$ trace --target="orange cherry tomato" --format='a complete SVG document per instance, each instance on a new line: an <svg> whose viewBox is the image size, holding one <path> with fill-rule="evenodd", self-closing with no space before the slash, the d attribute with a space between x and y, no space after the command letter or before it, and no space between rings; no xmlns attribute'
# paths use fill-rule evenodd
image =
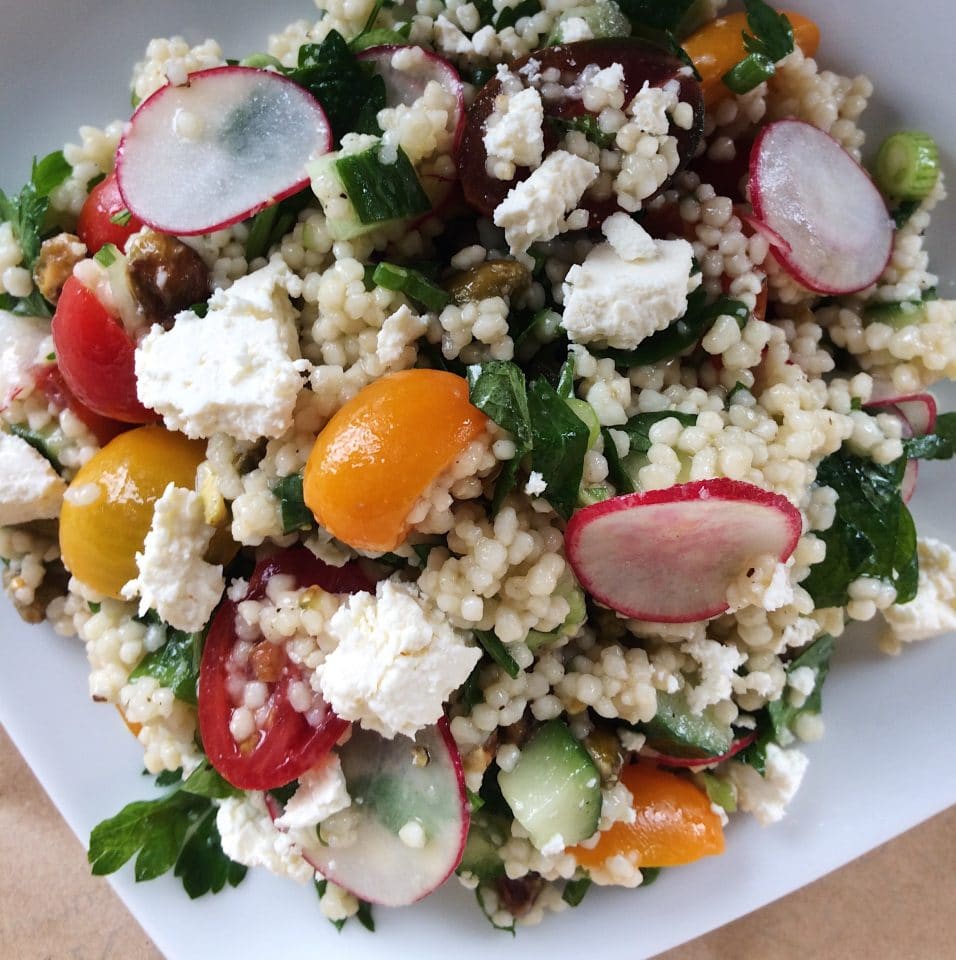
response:
<svg viewBox="0 0 956 960"><path fill-rule="evenodd" d="M320 524L336 538L358 549L376 552L391 551L403 541L409 528L408 518L416 502L445 469L486 429L487 418L469 402L467 381L453 374L434 370L416 369L387 375L366 387L334 415L316 440L304 472L304 500Z"/></svg>
<svg viewBox="0 0 956 960"><path fill-rule="evenodd" d="M746 13L736 13L710 21L683 41L683 47L692 60L701 77L705 106L710 108L732 94L723 83L722 78L730 69L747 56L743 43L743 31L749 31ZM819 45L820 33L818 26L806 17L798 13L785 11L793 29L795 43L807 57L813 57Z"/></svg>
<svg viewBox="0 0 956 960"><path fill-rule="evenodd" d="M592 869L603 866L611 857L623 855L641 867L658 867L682 865L706 856L720 854L724 849L722 826L705 793L687 779L644 762L625 766L621 773L621 780L632 794L636 820L633 824L616 823L603 833L594 849L576 846L572 851L581 866Z"/></svg>
<svg viewBox="0 0 956 960"><path fill-rule="evenodd" d="M193 488L196 469L205 457L205 444L157 426L144 426L121 434L96 453L77 473L64 500L60 518L60 545L63 562L71 572L87 585L107 596L120 599L123 584L137 576L135 553L141 550L152 521L153 505L170 482L189 488Z"/></svg>

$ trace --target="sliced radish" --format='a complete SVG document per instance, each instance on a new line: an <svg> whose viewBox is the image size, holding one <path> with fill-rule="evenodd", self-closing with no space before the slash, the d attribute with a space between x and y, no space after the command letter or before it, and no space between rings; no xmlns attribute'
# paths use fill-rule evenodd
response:
<svg viewBox="0 0 956 960"><path fill-rule="evenodd" d="M374 64L376 73L384 79L386 91L386 105L391 108L400 105L410 106L423 95L428 82L434 81L456 98L456 109L449 125L449 132L454 132L454 143L456 147L464 126L465 112L464 87L458 72L447 60L432 52L418 46L382 45L369 48L357 54L357 59Z"/></svg>
<svg viewBox="0 0 956 960"><path fill-rule="evenodd" d="M901 395L886 395L870 401L865 407L870 411L894 413L911 429L911 436L920 436L934 432L937 415L937 405L934 397L926 392Z"/></svg>
<svg viewBox="0 0 956 960"><path fill-rule="evenodd" d="M734 741L729 751L717 756L695 758L674 756L658 752L646 746L639 751L639 755L655 761L658 765L675 768L697 769L717 764L731 758L752 744L756 739L756 733L752 732Z"/></svg>
<svg viewBox="0 0 956 960"><path fill-rule="evenodd" d="M784 268L799 282L813 291L830 295L846 294L861 290L878 280L890 258L894 229L883 199L864 169L835 140L812 124L788 118L765 126L755 141L750 157L749 193L755 216L786 243L774 245L774 254Z"/></svg>
<svg viewBox="0 0 956 960"><path fill-rule="evenodd" d="M162 232L183 235L200 234L220 229L250 216L305 187L309 181L305 163L331 150L331 128L320 103L306 90L279 74L247 67L228 66L192 73L185 85L166 84L138 107L118 148L116 168L119 188L127 208L144 222Z"/></svg>
<svg viewBox="0 0 956 960"><path fill-rule="evenodd" d="M303 856L318 872L363 900L388 906L403 906L421 899L442 884L459 864L467 837L470 819L460 756L444 717L437 725L420 731L414 741L399 734L392 741L354 726L351 738L338 750L354 811L358 816L355 841L348 846L324 846L317 837L301 848ZM278 807L269 811L275 818Z"/></svg>
<svg viewBox="0 0 956 960"><path fill-rule="evenodd" d="M801 513L784 497L743 482L726 479L711 479L615 497L577 511L568 523L565 539L567 557L581 584L595 599L627 617L654 622L692 622L713 617L728 609L726 594L731 582L768 555L782 562L792 554L802 531Z"/></svg>
<svg viewBox="0 0 956 960"><path fill-rule="evenodd" d="M934 432L937 415L937 405L934 397L927 393L900 395L884 395L865 405L868 411L889 413L898 417L902 425L902 434L905 439ZM911 500L917 485L919 468L917 459L908 459L901 483L901 496L906 504Z"/></svg>

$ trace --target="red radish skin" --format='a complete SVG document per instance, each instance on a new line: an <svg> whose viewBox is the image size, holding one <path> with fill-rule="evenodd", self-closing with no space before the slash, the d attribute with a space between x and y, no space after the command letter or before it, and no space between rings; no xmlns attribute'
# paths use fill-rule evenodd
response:
<svg viewBox="0 0 956 960"><path fill-rule="evenodd" d="M384 841L390 849L382 848L384 827L376 821L370 828L367 822L359 823L355 844L342 848L323 846L317 838L301 846L300 851L304 859L320 874L361 899L386 906L405 906L422 899L444 883L461 861L470 827L470 812L460 754L451 734L447 718L443 717L436 726L419 732L418 739L425 738L429 762L424 766L441 763L447 764L448 782L441 785L454 791L455 816L459 819L452 833L441 841L443 848L439 864L426 865L426 876L421 876L421 859L424 851L405 846L397 836L391 836ZM399 736L393 742L353 727L352 737L357 741L362 737L371 738L380 746L410 747L409 739ZM349 771L349 741L338 749L351 792L353 788ZM269 816L275 821L282 813L281 805L270 795L265 795ZM434 791L428 795L434 800Z"/></svg>
<svg viewBox="0 0 956 960"><path fill-rule="evenodd" d="M568 523L565 535L566 555L580 583L595 599L626 617L653 622L683 623L709 619L729 609L725 593L733 581L768 554L783 562L794 552L803 527L800 512L784 497L740 481L720 478L677 485L664 489L615 497L577 511Z"/></svg>
<svg viewBox="0 0 956 960"><path fill-rule="evenodd" d="M717 756L700 758L692 758L678 757L658 752L648 747L644 747L639 751L639 755L655 761L659 766L688 769L700 769L720 763L733 757L751 745L756 739L756 733L752 732L735 741L727 752Z"/></svg>
<svg viewBox="0 0 956 960"><path fill-rule="evenodd" d="M897 416L901 421L904 439L934 432L937 415L937 405L934 397L927 393L900 395L887 395L866 404L866 409L874 413L885 412ZM901 483L901 494L905 504L910 501L916 490L919 470L918 459L908 459Z"/></svg>
<svg viewBox="0 0 956 960"><path fill-rule="evenodd" d="M773 245L774 255L786 271L809 290L828 295L841 295L859 291L873 284L883 272L891 256L894 228L883 198L864 169L838 142L812 124L787 118L765 126L754 142L750 159L749 192L754 215L789 246Z"/></svg>
<svg viewBox="0 0 956 960"><path fill-rule="evenodd" d="M117 150L116 171L119 189L128 210L157 231L179 235L196 235L222 229L247 218L308 186L307 162L331 150L332 132L321 104L310 93L281 74L249 67L225 66L192 73L185 85L166 84L143 102L135 112Z"/></svg>

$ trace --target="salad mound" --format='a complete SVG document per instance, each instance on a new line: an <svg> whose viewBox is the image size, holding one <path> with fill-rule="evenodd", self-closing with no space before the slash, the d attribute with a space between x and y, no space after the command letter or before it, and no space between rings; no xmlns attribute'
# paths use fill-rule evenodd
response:
<svg viewBox="0 0 956 960"><path fill-rule="evenodd" d="M724 0L676 4L543 1L388 6L379 0L317 0L322 18L293 24L252 54L158 38L133 70L133 115L35 162L26 187L0 197L0 541L4 588L19 614L86 644L91 699L116 706L162 792L105 818L89 837L92 871L110 874L134 858L137 881L173 871L191 897L223 890L257 866L315 886L324 916L373 928L371 905L408 906L455 876L501 930L580 903L591 886L641 887L665 869L723 853L729 816L744 812L769 825L784 816L809 763L800 745L823 736L822 693L833 652L848 622L877 620L886 651L956 628L956 553L917 532L906 504L917 488L919 460L954 457L956 414L939 412L929 386L956 375L956 302L938 299L922 236L945 191L936 142L921 130L893 133L864 167L862 117L872 84L817 68L820 27L756 0L723 17Z"/></svg>

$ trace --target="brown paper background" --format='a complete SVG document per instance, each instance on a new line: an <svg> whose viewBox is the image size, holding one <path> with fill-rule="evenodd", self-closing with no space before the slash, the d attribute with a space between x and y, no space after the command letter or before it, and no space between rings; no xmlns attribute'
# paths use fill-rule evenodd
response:
<svg viewBox="0 0 956 960"><path fill-rule="evenodd" d="M897 839L806 888L692 942L660 956L658 960L883 960L949 960L956 957L956 806ZM60 817L6 735L0 729L0 960L162 960L159 953L103 879L90 876L83 848Z"/></svg>

